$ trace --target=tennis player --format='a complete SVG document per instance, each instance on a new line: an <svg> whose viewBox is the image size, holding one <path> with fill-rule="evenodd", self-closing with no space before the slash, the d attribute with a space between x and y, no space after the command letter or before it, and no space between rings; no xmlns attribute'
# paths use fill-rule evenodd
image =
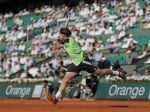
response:
<svg viewBox="0 0 150 112"><path fill-rule="evenodd" d="M65 48L64 49L68 55L71 59L72 60L72 64L70 64L66 73L61 84L60 85L58 92L53 96L48 96L50 95L46 94L47 99L49 99L53 104L57 104L58 100L58 99L62 97L62 93L65 89L67 85L68 81L76 75L79 74L80 71L87 71L89 73L94 73L98 75L111 75L109 74L115 75L123 79L124 81L126 78L126 77L123 71L119 70L115 71L108 69L99 69L94 65L92 63L88 57L83 55L85 54L84 53L80 45L76 42L74 37L72 36L71 35L71 31L67 28L61 28L60 33L59 39L58 40L56 44L54 45L53 50L54 52L57 49Z"/></svg>

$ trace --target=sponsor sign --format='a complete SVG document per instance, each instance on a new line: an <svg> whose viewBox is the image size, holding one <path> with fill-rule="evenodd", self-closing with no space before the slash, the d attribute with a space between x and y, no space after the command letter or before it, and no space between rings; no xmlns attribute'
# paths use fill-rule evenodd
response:
<svg viewBox="0 0 150 112"><path fill-rule="evenodd" d="M146 100L150 99L150 83L120 83L116 84L118 83L113 84L109 83L99 83L95 97L95 98L106 99L139 99Z"/></svg>
<svg viewBox="0 0 150 112"><path fill-rule="evenodd" d="M0 98L40 98L41 96L42 91L43 87L42 85L29 85L21 84L9 85L3 84L1 85L0 86Z"/></svg>

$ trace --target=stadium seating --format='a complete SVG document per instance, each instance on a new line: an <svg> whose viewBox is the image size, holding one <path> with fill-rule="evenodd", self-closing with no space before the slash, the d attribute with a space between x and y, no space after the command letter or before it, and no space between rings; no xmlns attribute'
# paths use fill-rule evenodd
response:
<svg viewBox="0 0 150 112"><path fill-rule="evenodd" d="M138 53L143 45L149 44L148 43L150 39L150 30L143 30L141 26L141 22L139 21L135 24L134 28L131 28L127 29L126 33L129 34L133 34L133 39L135 39L138 43L139 46L137 47L136 51L132 53L132 57L134 58L137 57ZM109 49L104 49L106 50L100 50L106 58L107 59L112 63L114 63L114 61L119 60L120 64L124 65L125 63L126 65L126 53L127 49L120 49L120 53L110 53ZM45 14L41 13L39 14L32 12L31 14L22 16L20 17L23 21L23 25L21 26L26 29L29 24L34 20L35 21L37 21L43 18ZM41 35L43 31L44 27L40 28L35 28L33 32L34 34L33 38L27 41L25 41L23 42L25 46L25 50L22 52L18 52L19 56L21 56L21 53L24 53L24 55L31 55L28 49L31 48L33 39L37 36L41 36ZM11 54L11 52L6 52L7 43L0 43L0 53L2 53L6 56L10 56ZM98 40L99 37L101 37L104 45L108 42L106 41L114 34L104 34L95 36ZM14 15L13 17L7 18L7 25L10 29L14 27ZM54 27L60 28L60 27L64 26L65 20L65 18L64 17L57 19L57 26ZM34 62L37 63L43 60L43 57L41 57L38 55L36 56L34 56ZM144 3L146 3L142 0L138 0L140 7L144 8ZM81 35L82 35L82 37L86 39L89 37L86 32L83 31ZM77 16L76 16L72 18L70 24L72 25L76 22ZM114 33L115 34L119 33L116 30L115 25L112 25ZM111 14L115 12L115 9L113 8L111 8L109 13ZM133 64L132 68L131 66L130 74L131 72L135 67ZM6 34L6 32L0 32L0 35L2 35ZM24 67L23 65L19 65L21 66L21 69L25 68ZM14 43L17 44L18 44L18 42ZM0 74L3 74L2 71ZM111 25L110 22L109 25ZM128 67L127 68L128 70Z"/></svg>

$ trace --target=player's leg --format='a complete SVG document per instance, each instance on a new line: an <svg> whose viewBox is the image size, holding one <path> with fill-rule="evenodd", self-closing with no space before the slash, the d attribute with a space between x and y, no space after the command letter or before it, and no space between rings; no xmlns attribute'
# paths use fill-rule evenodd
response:
<svg viewBox="0 0 150 112"><path fill-rule="evenodd" d="M124 80L126 79L126 77L124 73L122 73L124 72L120 70L116 71L108 69L97 69L95 72L95 74L100 75L108 75L112 74L113 76L113 74L118 76Z"/></svg>
<svg viewBox="0 0 150 112"><path fill-rule="evenodd" d="M126 78L125 73L124 75L123 71L119 70L121 69L114 71L115 70L105 69L100 69L93 65L89 59L87 57L82 63L81 65L82 69L83 70L84 70L90 73L95 73L97 75L116 75L120 77L125 80Z"/></svg>
<svg viewBox="0 0 150 112"><path fill-rule="evenodd" d="M52 102L52 103L56 104L59 98L61 97L62 93L65 89L69 80L74 77L74 76L80 72L80 71L79 67L74 65L75 64L70 64L68 67L68 69L66 73L60 86L58 91L55 96L53 96L51 100Z"/></svg>
<svg viewBox="0 0 150 112"><path fill-rule="evenodd" d="M62 95L62 93L65 89L69 80L75 76L77 74L74 72L66 72L66 73L63 79L61 84L60 85L59 89L55 96L47 98L50 100L52 100L50 101L54 104L57 104L58 100Z"/></svg>
<svg viewBox="0 0 150 112"><path fill-rule="evenodd" d="M102 75L106 75L113 74L113 71L109 69L97 69L95 72L95 74Z"/></svg>
<svg viewBox="0 0 150 112"><path fill-rule="evenodd" d="M67 85L68 81L76 75L76 73L72 72L66 72L66 73L63 79L61 84L60 85L59 89L55 96L57 99L60 98L62 93L65 89Z"/></svg>

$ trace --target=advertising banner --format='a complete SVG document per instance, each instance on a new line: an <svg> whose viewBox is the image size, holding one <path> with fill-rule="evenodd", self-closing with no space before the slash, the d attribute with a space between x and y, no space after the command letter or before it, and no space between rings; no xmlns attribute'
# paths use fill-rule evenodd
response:
<svg viewBox="0 0 150 112"><path fill-rule="evenodd" d="M99 83L96 94L95 93L95 98L98 99L137 99L146 100L150 100L150 83L142 82L143 83L139 82L141 83L117 83L119 84L115 83L114 84L112 83Z"/></svg>
<svg viewBox="0 0 150 112"><path fill-rule="evenodd" d="M42 85L34 85L18 84L11 84L13 85L9 84L8 85L6 84L1 84L0 87L0 98L40 98L41 96L42 91L43 87Z"/></svg>

